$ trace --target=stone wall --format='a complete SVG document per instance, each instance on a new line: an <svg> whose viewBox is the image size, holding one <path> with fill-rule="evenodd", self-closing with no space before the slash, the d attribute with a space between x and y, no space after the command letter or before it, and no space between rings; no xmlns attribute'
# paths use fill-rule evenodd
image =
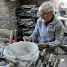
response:
<svg viewBox="0 0 67 67"><path fill-rule="evenodd" d="M11 2L7 0L0 0L0 29L6 29L13 30L17 29L16 21L15 10L16 6L16 2Z"/></svg>
<svg viewBox="0 0 67 67"><path fill-rule="evenodd" d="M38 6L40 6L43 2L48 1L50 0L19 0L21 1L17 0L21 3L19 4L27 4L25 5L30 4L34 4Z"/></svg>

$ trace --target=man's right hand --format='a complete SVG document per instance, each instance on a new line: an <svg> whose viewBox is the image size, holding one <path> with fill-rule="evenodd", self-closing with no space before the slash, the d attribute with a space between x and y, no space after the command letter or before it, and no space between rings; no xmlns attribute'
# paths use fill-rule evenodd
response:
<svg viewBox="0 0 67 67"><path fill-rule="evenodd" d="M23 38L24 41L31 41L31 37L25 36Z"/></svg>
<svg viewBox="0 0 67 67"><path fill-rule="evenodd" d="M44 49L49 47L48 44L44 43L40 43L38 44L39 50Z"/></svg>

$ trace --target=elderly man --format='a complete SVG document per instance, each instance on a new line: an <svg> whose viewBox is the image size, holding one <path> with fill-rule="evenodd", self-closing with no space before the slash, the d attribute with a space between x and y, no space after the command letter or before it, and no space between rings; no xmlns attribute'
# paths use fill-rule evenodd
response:
<svg viewBox="0 0 67 67"><path fill-rule="evenodd" d="M28 36L24 36L23 39L29 41L33 41L39 43L39 45L40 45L44 44L42 45L46 46L46 43L49 47L54 46L56 46L61 44L61 42L63 35L63 26L61 21L57 19L53 12L54 11L53 8L52 4L49 2L44 2L39 8L38 12L39 20L38 18L37 23L33 32L31 35L32 36L26 37Z"/></svg>

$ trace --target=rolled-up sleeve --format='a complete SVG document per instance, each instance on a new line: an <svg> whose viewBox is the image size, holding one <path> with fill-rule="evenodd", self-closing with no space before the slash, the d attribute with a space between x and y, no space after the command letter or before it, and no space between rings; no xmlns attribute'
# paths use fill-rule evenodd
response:
<svg viewBox="0 0 67 67"><path fill-rule="evenodd" d="M56 28L55 29L55 41L49 42L48 45L51 46L56 46L61 45L61 44L64 34L63 24L59 25L58 24Z"/></svg>

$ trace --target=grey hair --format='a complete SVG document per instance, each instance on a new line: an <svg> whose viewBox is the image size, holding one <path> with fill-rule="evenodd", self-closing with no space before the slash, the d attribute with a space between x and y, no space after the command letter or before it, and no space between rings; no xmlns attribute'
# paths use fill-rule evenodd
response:
<svg viewBox="0 0 67 67"><path fill-rule="evenodd" d="M48 12L53 11L53 7L51 3L49 2L45 2L39 7L37 15L38 17L42 16L42 15L44 11L48 13Z"/></svg>

